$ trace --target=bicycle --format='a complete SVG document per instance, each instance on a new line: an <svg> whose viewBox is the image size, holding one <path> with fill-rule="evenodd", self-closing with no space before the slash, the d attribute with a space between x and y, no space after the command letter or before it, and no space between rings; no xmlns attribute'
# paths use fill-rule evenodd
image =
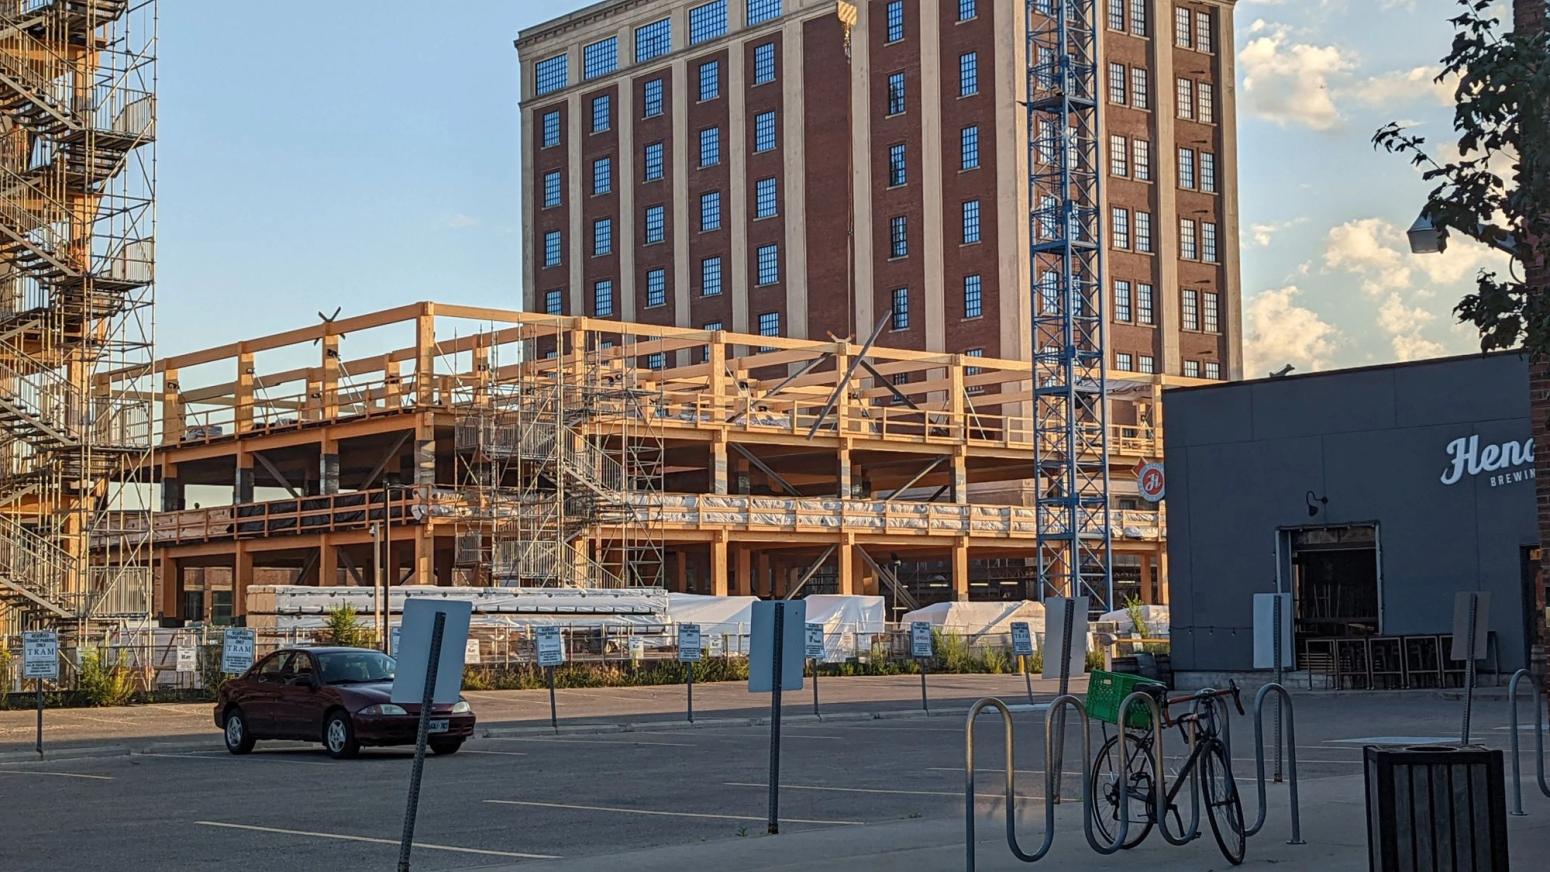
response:
<svg viewBox="0 0 1550 872"><path fill-rule="evenodd" d="M1223 856L1234 866L1243 863L1246 847L1246 832L1240 796L1231 772L1229 751L1218 730L1215 699L1231 697L1240 715L1245 713L1239 689L1234 681L1227 690L1199 692L1183 696L1167 697L1161 684L1139 684L1134 689L1146 692L1158 701L1163 727L1176 727L1187 745L1191 726L1195 732L1195 743L1164 797L1165 807L1180 831L1184 830L1176 799L1199 765L1208 821ZM1126 729L1129 760L1119 767L1118 735L1107 737L1092 765L1093 822L1106 841L1112 842L1119 826L1119 773L1123 770L1129 780L1130 834L1123 847L1128 849L1140 844L1158 822L1154 819L1156 778L1152 768L1153 741L1151 729L1138 727L1133 721ZM1170 718L1170 706L1193 703L1193 710ZM1151 715L1143 713L1149 725Z"/></svg>

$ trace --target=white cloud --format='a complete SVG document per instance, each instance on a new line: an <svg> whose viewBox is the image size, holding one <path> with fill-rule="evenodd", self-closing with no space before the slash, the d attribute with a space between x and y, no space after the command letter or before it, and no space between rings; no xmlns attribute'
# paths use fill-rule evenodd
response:
<svg viewBox="0 0 1550 872"><path fill-rule="evenodd" d="M1369 106L1388 108L1410 103L1418 99L1429 99L1442 106L1453 106L1456 79L1450 77L1440 82L1434 81L1441 69L1435 66L1418 66L1407 70L1393 71L1369 77L1340 92L1341 96L1348 94L1352 99Z"/></svg>
<svg viewBox="0 0 1550 872"><path fill-rule="evenodd" d="M1322 46L1292 41L1289 27L1255 21L1249 32L1263 34L1249 41L1239 50L1239 61L1243 71L1244 106L1248 112L1284 127L1290 124L1304 125L1315 130L1329 130L1339 125L1341 116L1332 96L1330 78L1347 74L1354 66L1354 61L1335 45Z"/></svg>
<svg viewBox="0 0 1550 872"><path fill-rule="evenodd" d="M1251 377L1257 377L1291 363L1304 371L1316 370L1326 365L1340 339L1339 331L1316 312L1295 302L1301 291L1295 286L1263 290L1248 300L1244 310L1244 346L1246 373Z"/></svg>
<svg viewBox="0 0 1550 872"><path fill-rule="evenodd" d="M1394 245L1395 236L1404 245L1405 236L1395 226L1379 218L1367 218L1347 222L1331 229L1327 237L1324 258L1325 265L1332 269L1343 269L1363 276L1363 291L1374 295L1384 291L1407 287L1412 283L1410 255Z"/></svg>
<svg viewBox="0 0 1550 872"><path fill-rule="evenodd" d="M455 213L447 217L443 222L445 226L451 229L464 229L479 226L481 222L478 218L462 213Z"/></svg>
<svg viewBox="0 0 1550 872"><path fill-rule="evenodd" d="M1436 318L1434 313L1426 309L1406 305L1398 293L1390 293L1379 307L1377 321L1378 325L1390 338L1390 343L1396 359L1402 361L1441 356L1448 350L1442 343L1423 337L1420 332Z"/></svg>
<svg viewBox="0 0 1550 872"><path fill-rule="evenodd" d="M1279 222L1255 223L1251 225L1249 235L1255 245L1259 247L1268 247L1276 235L1290 228L1306 222L1306 216Z"/></svg>

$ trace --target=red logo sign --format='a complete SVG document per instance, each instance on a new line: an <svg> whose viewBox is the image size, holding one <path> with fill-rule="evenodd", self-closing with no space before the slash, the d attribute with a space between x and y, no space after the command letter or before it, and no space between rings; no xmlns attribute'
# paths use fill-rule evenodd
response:
<svg viewBox="0 0 1550 872"><path fill-rule="evenodd" d="M1150 502L1156 503L1162 501L1165 495L1165 478L1163 466L1159 463L1147 463L1141 467L1138 477L1138 487L1141 497Z"/></svg>

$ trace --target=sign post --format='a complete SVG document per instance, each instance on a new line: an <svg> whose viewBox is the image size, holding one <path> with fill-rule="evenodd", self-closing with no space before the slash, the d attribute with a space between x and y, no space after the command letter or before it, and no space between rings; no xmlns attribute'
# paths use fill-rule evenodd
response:
<svg viewBox="0 0 1550 872"><path fill-rule="evenodd" d="M1295 660L1292 630L1292 599L1290 593L1264 593L1253 595L1254 636L1253 641L1253 665L1255 669L1273 668L1276 684L1282 684L1285 669L1289 666L1295 669ZM1273 779L1277 784L1283 781L1281 736L1282 700L1278 694L1274 714L1274 726L1276 749Z"/></svg>
<svg viewBox="0 0 1550 872"><path fill-rule="evenodd" d="M389 700L400 705L411 701L419 704L415 758L413 763L397 868L398 872L408 872L429 731L431 710L434 705L456 703L460 696L467 636L472 606L470 602L410 599L404 605L400 655Z"/></svg>
<svg viewBox="0 0 1550 872"><path fill-rule="evenodd" d="M1031 686L1030 659L1033 653L1033 647L1032 636L1029 624L1025 622L1014 622L1010 625L1013 653L1020 659L1021 669L1024 675L1027 694L1030 705L1034 702Z"/></svg>
<svg viewBox="0 0 1550 872"><path fill-rule="evenodd" d="M36 702L36 751L40 756L43 752L43 718L44 706L43 679L58 680L58 637L54 631L31 631L23 633L23 678L34 678Z"/></svg>
<svg viewBox="0 0 1550 872"><path fill-rule="evenodd" d="M679 624L677 632L677 655L679 662L685 664L687 699L687 719L690 724L694 722L693 702L694 666L701 658L701 637L699 624Z"/></svg>
<svg viewBox="0 0 1550 872"><path fill-rule="evenodd" d="M541 626L536 629L536 642L539 666L545 669L551 710L551 725L554 732L558 733L554 672L555 667L565 662L565 653L561 629L557 626Z"/></svg>
<svg viewBox="0 0 1550 872"><path fill-rule="evenodd" d="M805 623L805 657L812 661L813 707L815 718L822 720L819 705L818 668L824 656L824 628L822 624L816 623Z"/></svg>
<svg viewBox="0 0 1550 872"><path fill-rule="evenodd" d="M1046 599L1046 641L1042 678L1058 678L1058 695L1068 695L1072 672L1085 673L1087 628L1089 609L1089 598L1085 596L1071 597L1051 597ZM1065 710L1062 706L1055 714L1054 731L1063 737L1065 725ZM1056 744L1057 753L1049 763L1055 773L1060 771L1063 742ZM1060 778L1054 780L1050 801L1057 804L1060 800Z"/></svg>
<svg viewBox="0 0 1550 872"><path fill-rule="evenodd" d="M933 647L931 623L922 621L911 622L911 652L920 667L922 705L923 711L929 714L926 677L929 666L929 660L933 655Z"/></svg>
<svg viewBox="0 0 1550 872"><path fill-rule="evenodd" d="M229 674L243 674L253 665L255 652L255 630L247 628L227 628L224 633L222 655L222 672Z"/></svg>
<svg viewBox="0 0 1550 872"><path fill-rule="evenodd" d="M779 833L778 804L781 704L782 690L801 690L804 668L805 602L801 600L773 600L753 603L749 655L749 691L754 693L767 692L771 693L771 712L770 763L767 832L772 835Z"/></svg>
<svg viewBox="0 0 1550 872"><path fill-rule="evenodd" d="M1490 593L1481 591L1461 591L1456 594L1452 638L1451 659L1466 661L1466 691L1461 733L1461 745L1466 745L1470 742L1473 694L1476 678L1476 661L1487 657L1488 617Z"/></svg>

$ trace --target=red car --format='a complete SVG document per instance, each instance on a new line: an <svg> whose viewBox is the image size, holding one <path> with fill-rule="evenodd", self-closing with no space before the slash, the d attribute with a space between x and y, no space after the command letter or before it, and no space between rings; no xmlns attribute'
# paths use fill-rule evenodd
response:
<svg viewBox="0 0 1550 872"><path fill-rule="evenodd" d="M322 742L330 755L336 758L354 757L362 746L413 745L417 737L419 704L392 704L390 694L396 665L393 658L372 649L341 647L285 648L260 660L243 675L222 684L214 710L215 724L223 730L227 750L235 755L249 753L258 739L290 739ZM473 732L476 719L466 699L453 704L433 706L429 727L428 747L438 754L454 754Z"/></svg>

